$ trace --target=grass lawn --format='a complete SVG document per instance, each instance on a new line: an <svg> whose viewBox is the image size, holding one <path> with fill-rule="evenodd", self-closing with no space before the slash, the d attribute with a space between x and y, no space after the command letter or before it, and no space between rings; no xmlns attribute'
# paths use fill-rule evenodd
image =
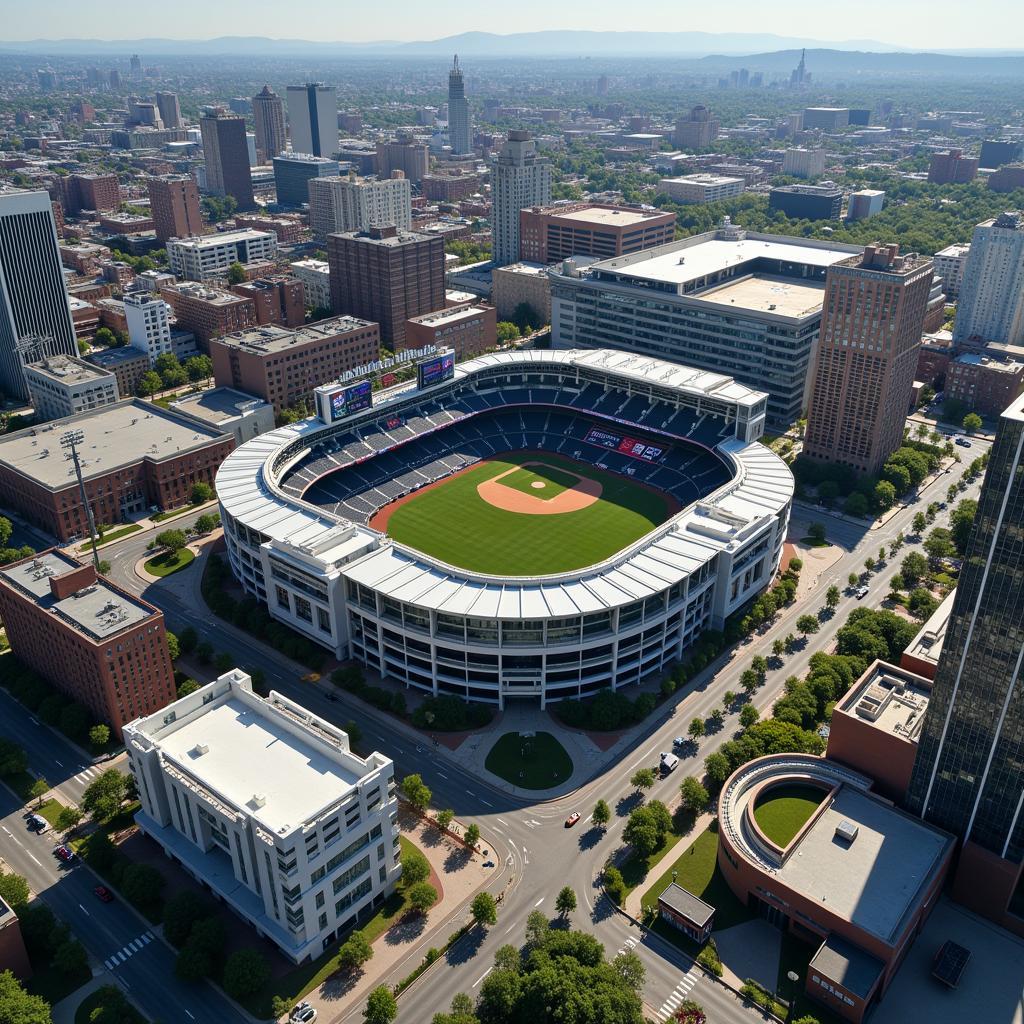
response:
<svg viewBox="0 0 1024 1024"><path fill-rule="evenodd" d="M717 821L713 821L706 831L701 834L680 857L676 859L652 885L647 888L642 897L642 905L656 906L658 896L672 881L672 872L677 871L675 882L716 908L715 930L721 930L751 919L755 915L736 898L722 876L717 865L718 828Z"/></svg>
<svg viewBox="0 0 1024 1024"><path fill-rule="evenodd" d="M801 543L809 547L815 548L830 547L830 542L826 540L814 538L809 536L801 538Z"/></svg>
<svg viewBox="0 0 1024 1024"><path fill-rule="evenodd" d="M156 513L149 517L151 521L155 523L160 522L180 516L193 511L198 511L199 505L188 504L180 507Z"/></svg>
<svg viewBox="0 0 1024 1024"><path fill-rule="evenodd" d="M97 541L97 548L105 546L142 529L139 524L129 524L114 530L106 532L102 538Z"/></svg>
<svg viewBox="0 0 1024 1024"><path fill-rule="evenodd" d="M764 794L754 807L754 817L758 826L767 838L783 849L790 843L825 797L825 792L817 787L795 784L776 787Z"/></svg>
<svg viewBox="0 0 1024 1024"><path fill-rule="evenodd" d="M654 868L672 851L681 838L688 834L692 827L693 817L679 810L674 816L672 830L661 847L646 857L633 853L621 866L622 875L629 893L646 882Z"/></svg>
<svg viewBox="0 0 1024 1024"><path fill-rule="evenodd" d="M186 567L195 559L195 555L189 548L183 548L175 552L166 552L150 559L145 562L145 569L152 575L159 577L165 577Z"/></svg>
<svg viewBox="0 0 1024 1024"><path fill-rule="evenodd" d="M43 802L42 806L34 809L34 812L42 816L48 821L52 828L56 829L58 816L65 806L59 801L53 798L51 798Z"/></svg>
<svg viewBox="0 0 1024 1024"><path fill-rule="evenodd" d="M501 736L488 754L485 763L486 769L513 785L526 789L535 790L548 789L568 779L573 769L571 758L554 736L546 732L541 732L528 739L522 739L518 733L509 732Z"/></svg>
<svg viewBox="0 0 1024 1024"><path fill-rule="evenodd" d="M586 567L606 558L643 536L666 520L672 510L667 499L627 479L547 453L524 452L504 458L486 461L399 506L392 514L386 531L393 539L464 569L498 575L546 575ZM501 510L482 500L477 493L477 485L526 462L540 461L553 468L549 485L552 489L569 479L566 473L583 475L599 482L603 488L601 498L582 510L554 515L535 515ZM507 478L528 483L518 489L535 495L539 493L527 484L541 479L536 471L521 470Z"/></svg>
<svg viewBox="0 0 1024 1024"><path fill-rule="evenodd" d="M257 1018L266 1019L270 1017L272 1000L278 996L293 1006L307 993L321 985L337 971L337 956L339 947L353 932L349 931L317 959L302 964L282 975L272 979L263 990L242 1001L242 1005ZM407 910L408 904L401 881L395 892L360 929L371 944L401 918ZM417 848L404 836L400 836L401 856Z"/></svg>

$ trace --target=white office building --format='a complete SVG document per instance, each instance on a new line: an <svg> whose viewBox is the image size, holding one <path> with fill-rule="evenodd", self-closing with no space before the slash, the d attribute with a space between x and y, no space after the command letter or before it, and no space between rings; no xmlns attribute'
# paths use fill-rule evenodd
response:
<svg viewBox="0 0 1024 1024"><path fill-rule="evenodd" d="M339 137L337 116L338 112L336 90L321 83L309 83L299 86L287 86L286 97L292 151L300 153L307 153L315 156L332 157L338 150Z"/></svg>
<svg viewBox="0 0 1024 1024"><path fill-rule="evenodd" d="M825 150L819 149L792 148L785 151L783 158L782 174L808 179L821 176L825 169Z"/></svg>
<svg viewBox="0 0 1024 1024"><path fill-rule="evenodd" d="M519 261L520 241L520 210L527 207L548 205L551 201L551 168L549 160L538 153L536 143L527 131L512 130L491 167L492 207L492 257L495 266L500 267Z"/></svg>
<svg viewBox="0 0 1024 1024"><path fill-rule="evenodd" d="M125 293L123 301L128 328L130 346L147 354L152 365L160 355L172 352L172 335L170 323L171 310L168 304L157 294L146 291Z"/></svg>
<svg viewBox="0 0 1024 1024"><path fill-rule="evenodd" d="M688 204L710 203L741 195L746 187L743 178L705 173L696 173L675 178L663 179L658 183L658 192L679 203Z"/></svg>
<svg viewBox="0 0 1024 1024"><path fill-rule="evenodd" d="M309 226L315 238L322 240L332 232L365 231L373 227L393 225L400 231L412 230L411 184L399 170L393 177L384 179L362 179L336 175L310 179L308 183L309 197Z"/></svg>
<svg viewBox="0 0 1024 1024"><path fill-rule="evenodd" d="M1024 346L1024 212L1011 211L976 226L964 268L954 330L954 344L973 339Z"/></svg>
<svg viewBox="0 0 1024 1024"><path fill-rule="evenodd" d="M172 271L179 280L184 279L202 281L225 276L231 264L236 262L244 264L273 259L277 249L277 238L276 233L251 229L239 229L217 234L190 237L186 239L170 239L166 246L168 259Z"/></svg>
<svg viewBox="0 0 1024 1024"><path fill-rule="evenodd" d="M957 301L963 280L964 270L970 250L970 244L952 244L934 255L933 259L935 274L942 280L944 293L950 301Z"/></svg>
<svg viewBox="0 0 1024 1024"><path fill-rule="evenodd" d="M289 268L293 276L299 279L303 284L308 307L331 309L329 266L327 261L309 258L290 263Z"/></svg>
<svg viewBox="0 0 1024 1024"><path fill-rule="evenodd" d="M83 360L62 355L58 355L25 366L24 371L37 420L50 420L77 415L116 403L120 398L115 374Z"/></svg>
<svg viewBox="0 0 1024 1024"><path fill-rule="evenodd" d="M393 889L401 873L393 761L376 752L364 759L353 753L346 733L275 691L265 699L253 693L250 677L237 668L156 713L127 724L123 731L131 771L137 783L141 807L135 822L175 860L295 963L317 957L338 935L379 905Z"/></svg>
<svg viewBox="0 0 1024 1024"><path fill-rule="evenodd" d="M23 368L24 364L55 355L77 356L78 352L58 244L50 197L46 191L24 191L0 185L0 392L23 401L29 400L29 391Z"/></svg>

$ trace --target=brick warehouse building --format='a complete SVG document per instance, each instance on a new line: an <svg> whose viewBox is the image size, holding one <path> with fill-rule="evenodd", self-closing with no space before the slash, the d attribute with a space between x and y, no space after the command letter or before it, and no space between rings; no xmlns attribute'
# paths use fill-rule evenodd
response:
<svg viewBox="0 0 1024 1024"><path fill-rule="evenodd" d="M257 325L257 316L255 304L250 298L194 282L185 282L162 287L159 294L174 312L178 328L193 332L201 348L207 350L211 338L241 330Z"/></svg>
<svg viewBox="0 0 1024 1024"><path fill-rule="evenodd" d="M61 691L86 707L97 722L107 723L119 739L123 724L158 710L175 699L174 674L167 643L163 612L98 576L92 565L83 565L57 549L49 549L0 569L0 612L14 655Z"/></svg>
<svg viewBox="0 0 1024 1024"><path fill-rule="evenodd" d="M71 462L66 460L59 440L68 430L80 430L84 436L79 449L86 492L97 524L116 524L153 508L170 509L187 503L193 484L200 481L213 485L217 469L234 446L234 437L136 398L90 412L19 431L0 438L0 491L9 507L62 542L88 534L88 525Z"/></svg>

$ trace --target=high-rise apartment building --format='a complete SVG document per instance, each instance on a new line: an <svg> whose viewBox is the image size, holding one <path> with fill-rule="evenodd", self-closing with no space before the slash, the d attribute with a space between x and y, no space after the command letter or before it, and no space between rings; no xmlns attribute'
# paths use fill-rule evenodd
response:
<svg viewBox="0 0 1024 1024"><path fill-rule="evenodd" d="M1024 702L1021 697L1022 634L1024 630L1024 588L1020 584L1024 550L1024 399L1019 397L1001 414L939 661L907 801L910 810L961 838L962 846L953 891L958 900L1020 934L1024 934L1024 834L1022 752L1024 744Z"/></svg>
<svg viewBox="0 0 1024 1024"><path fill-rule="evenodd" d="M934 255L935 274L942 280L943 290L949 301L957 301L962 283L965 267L970 250L970 244L959 244L954 243Z"/></svg>
<svg viewBox="0 0 1024 1024"><path fill-rule="evenodd" d="M121 196L118 177L114 174L73 174L60 179L62 198L66 209L73 212L81 210L102 211L115 211L120 208Z"/></svg>
<svg viewBox="0 0 1024 1024"><path fill-rule="evenodd" d="M954 342L958 344L969 340L1024 345L1024 211L1009 211L976 226L964 268L954 329Z"/></svg>
<svg viewBox="0 0 1024 1024"><path fill-rule="evenodd" d="M826 155L825 150L820 149L792 148L786 150L783 156L782 174L803 178L812 178L824 174Z"/></svg>
<svg viewBox="0 0 1024 1024"><path fill-rule="evenodd" d="M232 293L251 300L255 306L257 322L260 326L269 324L291 327L301 326L305 321L305 291L303 283L296 277L288 275L276 275L231 286Z"/></svg>
<svg viewBox="0 0 1024 1024"><path fill-rule="evenodd" d="M395 170L401 170L407 179L414 184L419 184L427 173L429 166L429 147L425 144L416 142L412 136L406 133L398 135L395 140L376 143L376 169L379 177L390 177Z"/></svg>
<svg viewBox="0 0 1024 1024"><path fill-rule="evenodd" d="M146 354L152 365L160 355L172 352L172 344L170 320L170 308L165 300L153 292L141 291L126 293L123 300L125 315L127 322L130 345Z"/></svg>
<svg viewBox="0 0 1024 1024"><path fill-rule="evenodd" d="M473 126L468 102L465 95L464 76L456 54L448 79L448 133L452 154L469 154L473 152Z"/></svg>
<svg viewBox="0 0 1024 1024"><path fill-rule="evenodd" d="M707 149L718 136L720 126L718 121L712 117L711 112L704 105L698 105L691 109L688 118L681 118L676 121L671 144L681 149Z"/></svg>
<svg viewBox="0 0 1024 1024"><path fill-rule="evenodd" d="M50 197L46 191L23 191L0 186L0 391L12 398L28 401L29 393L23 370L25 363L56 355L77 356L78 350L63 272Z"/></svg>
<svg viewBox="0 0 1024 1024"><path fill-rule="evenodd" d="M1004 139L1002 140L986 140L982 142L979 161L981 167L996 169L1007 164L1018 163L1024 155L1024 143L1018 140Z"/></svg>
<svg viewBox="0 0 1024 1024"><path fill-rule="evenodd" d="M315 156L333 157L338 149L337 100L335 88L319 83L308 83L301 86L288 86L286 92L292 147L293 152L311 154Z"/></svg>
<svg viewBox="0 0 1024 1024"><path fill-rule="evenodd" d="M285 120L284 104L280 97L270 89L269 85L265 85L259 93L252 98L252 105L258 158L260 163L267 163L286 149L287 138Z"/></svg>
<svg viewBox="0 0 1024 1024"><path fill-rule="evenodd" d="M309 183L309 227L315 238L322 240L329 234L336 232L363 231L373 227L392 225L401 231L410 230L412 225L411 184L401 173L396 171L391 178L378 180L341 176L334 176L311 179Z"/></svg>
<svg viewBox="0 0 1024 1024"><path fill-rule="evenodd" d="M399 231L391 225L362 232L339 233L328 236L328 257L333 311L380 324L380 340L393 351L403 347L407 319L445 307L444 266L444 241L442 237Z"/></svg>
<svg viewBox="0 0 1024 1024"><path fill-rule="evenodd" d="M252 184L245 119L219 108L206 112L200 119L200 124L207 179L207 188L216 195L233 197L241 210L252 209L255 205Z"/></svg>
<svg viewBox="0 0 1024 1024"><path fill-rule="evenodd" d="M969 183L976 177L979 165L979 159L964 156L961 149L952 149L947 152L933 154L930 161L928 179L930 183L944 184L955 183Z"/></svg>
<svg viewBox="0 0 1024 1024"><path fill-rule="evenodd" d="M175 238L185 238L201 235L203 226L198 188L192 176L171 174L148 179L148 187L151 213L157 238L162 242Z"/></svg>
<svg viewBox="0 0 1024 1024"><path fill-rule="evenodd" d="M809 457L848 466L860 473L874 474L900 444L912 390L923 324L934 273L933 261L912 255L900 256L896 245L871 246L860 256L832 265L827 272L820 335L813 366L804 453Z"/></svg>
<svg viewBox="0 0 1024 1024"><path fill-rule="evenodd" d="M182 127L183 123L178 95L170 92L158 91L155 96L156 105L159 112L159 116L164 128L169 129L177 129Z"/></svg>
<svg viewBox="0 0 1024 1024"><path fill-rule="evenodd" d="M279 206L297 208L309 202L309 181L320 177L337 176L340 171L339 163L335 159L294 151L282 152L272 158L277 202Z"/></svg>
<svg viewBox="0 0 1024 1024"><path fill-rule="evenodd" d="M551 201L551 168L549 160L538 153L536 143L527 131L512 130L491 168L492 196L492 256L495 266L502 266L519 261L520 237L520 210L527 207L548 205Z"/></svg>

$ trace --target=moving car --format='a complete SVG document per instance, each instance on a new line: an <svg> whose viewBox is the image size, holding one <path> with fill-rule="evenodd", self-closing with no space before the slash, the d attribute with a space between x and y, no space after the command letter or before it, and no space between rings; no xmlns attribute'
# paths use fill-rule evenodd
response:
<svg viewBox="0 0 1024 1024"><path fill-rule="evenodd" d="M55 847L54 852L63 862L67 863L73 861L76 855L70 847L64 844L61 844Z"/></svg>
<svg viewBox="0 0 1024 1024"><path fill-rule="evenodd" d="M679 749L685 747L687 743L687 738L680 736L673 739L672 745L674 749Z"/></svg>
<svg viewBox="0 0 1024 1024"><path fill-rule="evenodd" d="M295 1024L310 1024L317 1019L317 1010L307 1001L303 1001L297 1005L292 1011L289 1020Z"/></svg>
<svg viewBox="0 0 1024 1024"><path fill-rule="evenodd" d="M101 885L94 888L93 892L102 903L109 903L113 901L114 897L110 890Z"/></svg>
<svg viewBox="0 0 1024 1024"><path fill-rule="evenodd" d="M565 827L568 828L573 826L579 821L580 817L580 812L572 812L567 818L565 822Z"/></svg>
<svg viewBox="0 0 1024 1024"><path fill-rule="evenodd" d="M660 770L662 774L668 774L675 770L679 763L679 758L673 754L663 751L660 755Z"/></svg>
<svg viewBox="0 0 1024 1024"><path fill-rule="evenodd" d="M869 592L869 587L866 585L862 585L855 590L855 595L858 600L863 599Z"/></svg>
<svg viewBox="0 0 1024 1024"><path fill-rule="evenodd" d="M959 446L967 448L971 448L971 442L963 437L956 437L954 443Z"/></svg>

